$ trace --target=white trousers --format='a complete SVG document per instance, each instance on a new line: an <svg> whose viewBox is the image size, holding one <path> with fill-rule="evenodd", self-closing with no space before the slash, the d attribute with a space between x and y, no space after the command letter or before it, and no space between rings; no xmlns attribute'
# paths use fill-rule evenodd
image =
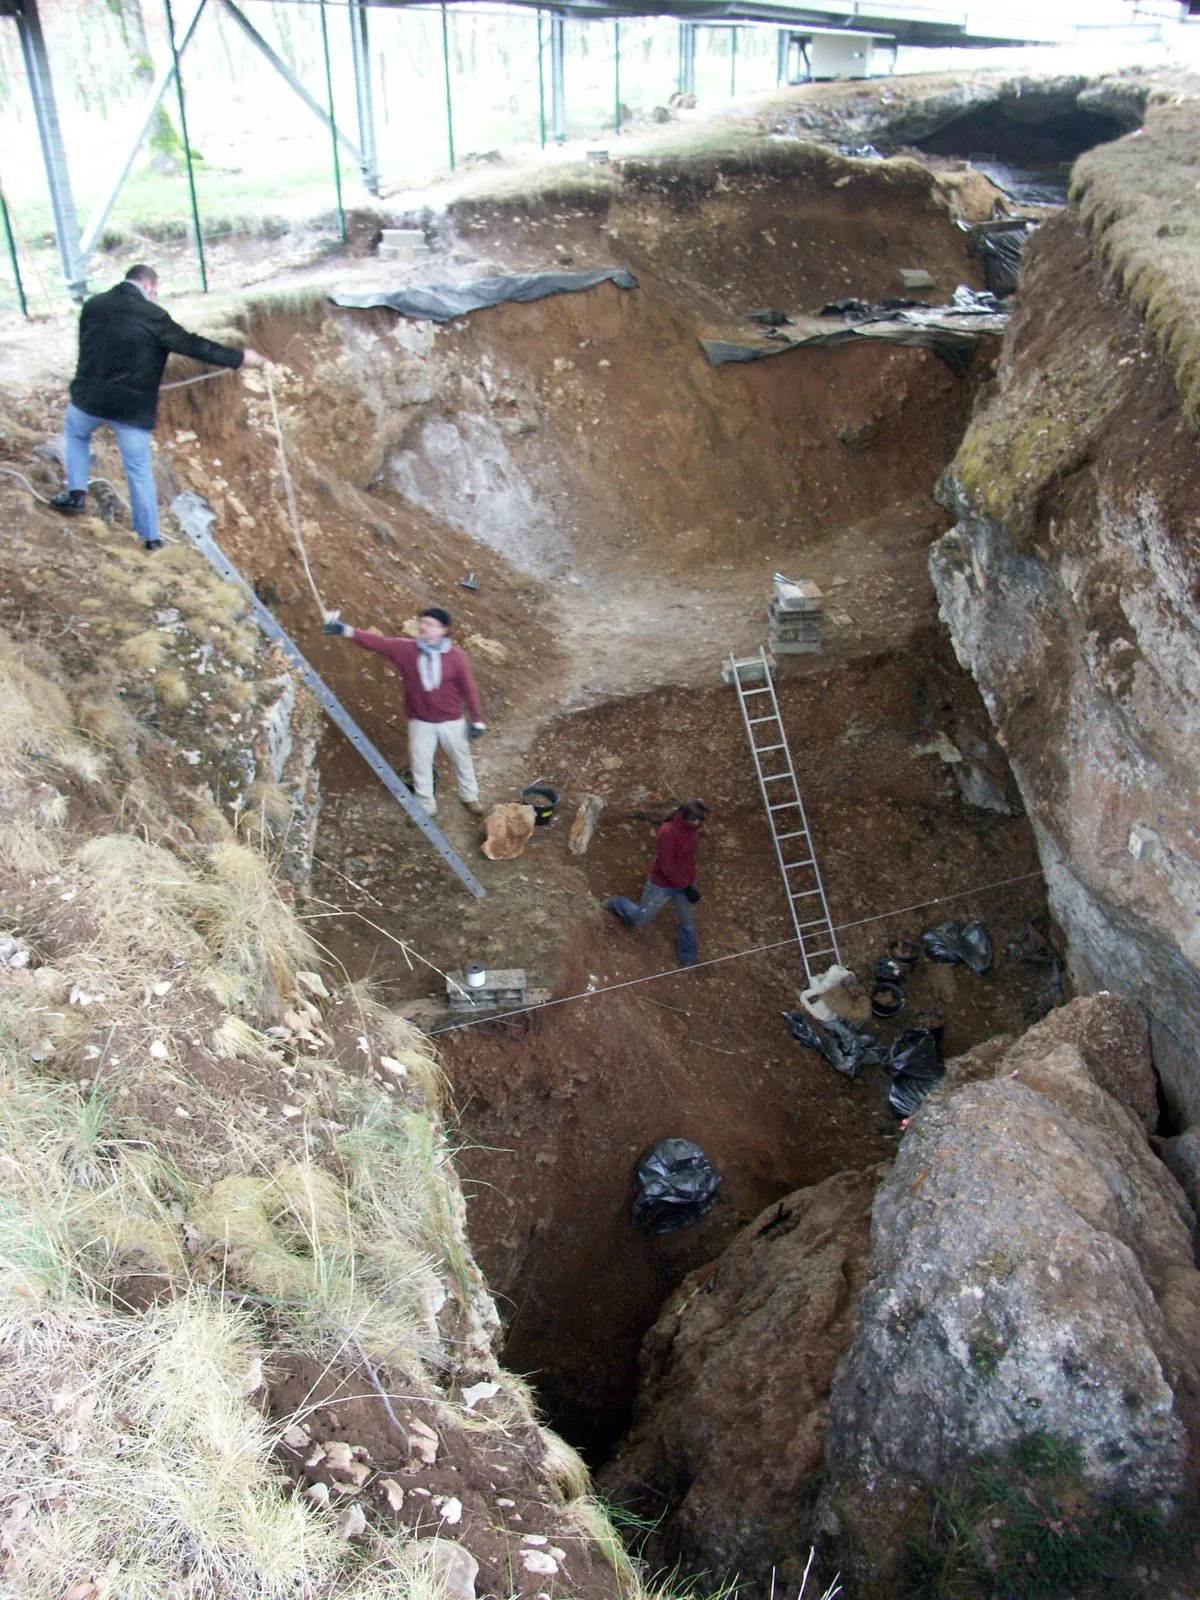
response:
<svg viewBox="0 0 1200 1600"><path fill-rule="evenodd" d="M435 723L413 720L408 721L409 762L413 777L415 794L429 815L437 813L433 785L433 764L436 751L439 745L448 752L454 767L460 796L463 801L478 801L479 789L470 749L466 720L461 718L453 721Z"/></svg>

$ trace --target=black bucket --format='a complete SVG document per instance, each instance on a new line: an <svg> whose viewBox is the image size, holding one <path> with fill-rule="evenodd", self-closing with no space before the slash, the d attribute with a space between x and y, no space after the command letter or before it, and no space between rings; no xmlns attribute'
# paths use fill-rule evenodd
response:
<svg viewBox="0 0 1200 1600"><path fill-rule="evenodd" d="M561 798L558 791L546 785L532 784L522 790L520 796L521 802L532 806L535 812L535 826L546 826L551 822Z"/></svg>
<svg viewBox="0 0 1200 1600"><path fill-rule="evenodd" d="M889 958L900 966L907 970L911 970L917 963L920 957L920 945L911 938L901 937L891 943L888 948Z"/></svg>
<svg viewBox="0 0 1200 1600"><path fill-rule="evenodd" d="M897 983L884 981L875 983L871 990L871 1005L873 1014L877 1017L886 1019L898 1015L905 1007L905 997L903 989Z"/></svg>

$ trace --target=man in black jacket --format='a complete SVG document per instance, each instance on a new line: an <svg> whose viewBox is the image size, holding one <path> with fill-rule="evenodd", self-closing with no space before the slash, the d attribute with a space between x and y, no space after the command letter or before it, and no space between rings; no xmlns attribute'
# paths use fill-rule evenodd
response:
<svg viewBox="0 0 1200 1600"><path fill-rule="evenodd" d="M148 552L161 548L150 441L156 420L158 389L168 354L174 352L220 367L265 366L264 358L253 350L228 347L184 330L157 303L158 279L153 267L138 265L131 268L121 284L86 301L80 317L78 361L65 422L66 490L52 498L51 504L66 515L78 514L84 509L89 473L89 441L95 429L106 424L114 430L128 484L133 525Z"/></svg>

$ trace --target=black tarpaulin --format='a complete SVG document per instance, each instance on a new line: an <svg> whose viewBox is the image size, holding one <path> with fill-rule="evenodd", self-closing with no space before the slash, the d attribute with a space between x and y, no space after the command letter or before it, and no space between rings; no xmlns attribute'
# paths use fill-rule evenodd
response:
<svg viewBox="0 0 1200 1600"><path fill-rule="evenodd" d="M474 311L509 302L528 303L556 295L584 291L609 281L625 291L638 287L635 276L625 268L610 268L585 271L513 274L453 284L414 285L393 290L337 291L329 295L334 304L348 309L388 308L411 319L447 322Z"/></svg>

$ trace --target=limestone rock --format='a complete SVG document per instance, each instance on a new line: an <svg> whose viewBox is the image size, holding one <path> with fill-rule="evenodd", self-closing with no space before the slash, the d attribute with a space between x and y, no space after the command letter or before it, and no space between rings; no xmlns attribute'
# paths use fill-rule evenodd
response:
<svg viewBox="0 0 1200 1600"><path fill-rule="evenodd" d="M1164 1141L1161 1150L1162 1160L1180 1185L1198 1219L1200 1219L1200 1125L1193 1125L1181 1135Z"/></svg>
<svg viewBox="0 0 1200 1600"><path fill-rule="evenodd" d="M1087 1482L1147 1502L1184 1491L1189 1452L1200 1437L1200 1275L1193 1266L1189 1216L1177 1186L1154 1156L1136 1116L1095 1081L1085 1049L1100 1061L1118 1026L1109 1004L1087 1000L1031 1030L997 1064L995 1077L931 1099L918 1115L874 1204L871 1281L860 1306L857 1333L833 1383L822 1521L869 1563L904 1544L898 1528L912 1505L911 1491L940 1483L965 1459L1004 1453L1036 1430L1055 1435L1079 1447Z"/></svg>
<svg viewBox="0 0 1200 1600"><path fill-rule="evenodd" d="M1200 658L1196 646L1197 559L1193 536L1200 486L1193 432L1182 419L1178 389L1142 321L1114 284L1077 218L1067 214L1039 228L1022 257L1021 314L1010 323L995 389L974 414L955 461L937 493L959 520L931 549L930 572L959 662L975 676L1033 826L1054 916L1069 938L1068 971L1077 994L1109 989L1136 1002L1149 1016L1154 1057L1168 1101L1185 1126L1200 1121L1200 945L1194 852L1195 772L1200 756ZM1092 106L1127 104L1115 83L1085 87Z"/></svg>
<svg viewBox="0 0 1200 1600"><path fill-rule="evenodd" d="M568 838L568 851L574 855L582 855L586 852L594 833L604 802L600 796L594 794L586 793L580 795L577 812L572 822Z"/></svg>
<svg viewBox="0 0 1200 1600"><path fill-rule="evenodd" d="M454 1541L442 1538L428 1538L414 1541L407 1551L415 1568L427 1570L433 1581L432 1587L447 1600L476 1600L475 1581L479 1571L479 1562L466 1548Z"/></svg>
<svg viewBox="0 0 1200 1600"><path fill-rule="evenodd" d="M685 1571L769 1579L775 1565L780 1593L796 1592L810 1546L807 1512L824 1451L830 1385L836 1363L849 1342L869 1257L869 1213L874 1190L886 1168L840 1174L789 1196L739 1233L716 1262L690 1275L668 1301L643 1346L638 1400L632 1430L600 1481L606 1495L618 1503L641 1505L659 1515L665 1499L672 1507L647 1552L653 1566L681 1563Z"/></svg>
<svg viewBox="0 0 1200 1600"><path fill-rule="evenodd" d="M1152 1065L1144 1024L1123 1000L1104 991L1096 996L1076 998L1027 1031L1014 1045L1002 1070L1011 1074L1043 1054L1056 1043L1070 1043L1079 1050L1091 1079L1136 1116L1148 1133L1153 1130L1158 1116Z"/></svg>
<svg viewBox="0 0 1200 1600"><path fill-rule="evenodd" d="M523 854L526 843L533 833L535 825L535 811L532 806L516 803L502 803L493 807L485 819L486 838L481 848L484 855L493 860L515 859Z"/></svg>

